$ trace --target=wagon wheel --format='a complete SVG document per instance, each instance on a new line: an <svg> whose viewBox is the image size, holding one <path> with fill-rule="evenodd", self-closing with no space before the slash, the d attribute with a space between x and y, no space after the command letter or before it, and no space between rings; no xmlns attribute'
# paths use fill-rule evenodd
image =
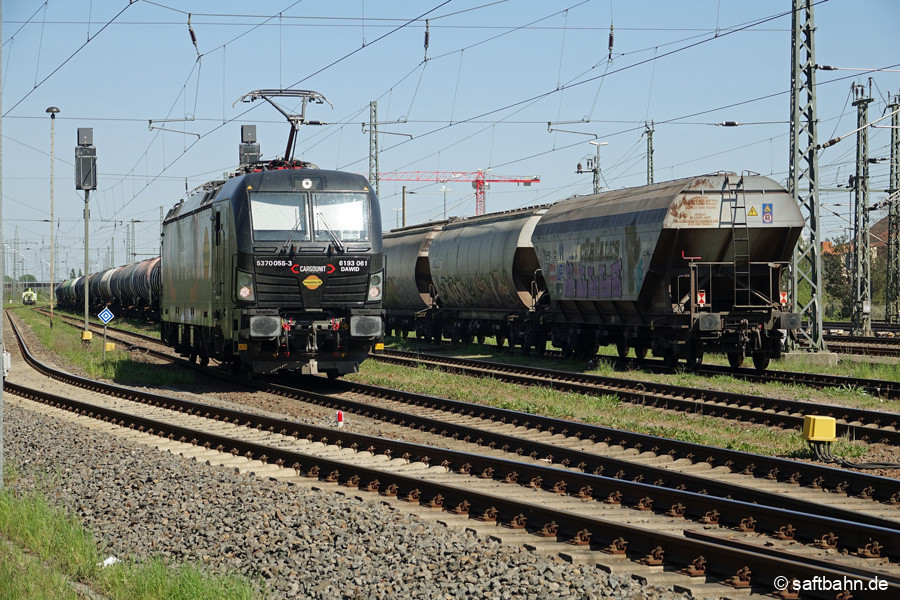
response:
<svg viewBox="0 0 900 600"><path fill-rule="evenodd" d="M645 347L635 347L634 351L635 355L635 357L639 359L643 359L647 357L648 349Z"/></svg>
<svg viewBox="0 0 900 600"><path fill-rule="evenodd" d="M205 355L201 355L199 358L199 364L204 367L208 366L209 362L209 357Z"/></svg>
<svg viewBox="0 0 900 600"><path fill-rule="evenodd" d="M728 361L731 368L736 369L740 368L744 362L744 358L743 353L739 352L728 352L727 355Z"/></svg>
<svg viewBox="0 0 900 600"><path fill-rule="evenodd" d="M703 352L698 350L696 351L691 351L691 353L686 360L686 368L689 370L693 370L697 368L702 364L703 358Z"/></svg>
<svg viewBox="0 0 900 600"><path fill-rule="evenodd" d="M505 345L506 341L506 337L498 333L495 337L496 341L496 345L500 348L501 348Z"/></svg>
<svg viewBox="0 0 900 600"><path fill-rule="evenodd" d="M770 358L764 354L758 353L754 353L752 358L754 366L757 371L764 371L768 367L770 362Z"/></svg>
<svg viewBox="0 0 900 600"><path fill-rule="evenodd" d="M664 354L663 358L664 368L671 370L675 368L678 362L678 358L674 351L675 350L670 349Z"/></svg>
<svg viewBox="0 0 900 600"><path fill-rule="evenodd" d="M629 346L624 342L618 342L616 345L617 352L619 357L623 359L627 357L629 350Z"/></svg>
<svg viewBox="0 0 900 600"><path fill-rule="evenodd" d="M480 334L477 337L477 342L479 345L483 345L485 341L485 336Z"/></svg>

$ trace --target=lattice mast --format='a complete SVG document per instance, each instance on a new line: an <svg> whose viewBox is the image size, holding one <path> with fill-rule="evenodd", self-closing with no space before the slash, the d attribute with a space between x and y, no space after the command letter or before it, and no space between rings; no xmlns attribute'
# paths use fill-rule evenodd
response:
<svg viewBox="0 0 900 600"><path fill-rule="evenodd" d="M851 321L852 335L872 335L871 318L871 254L870 250L868 138L868 106L872 101L871 95L866 95L864 86L854 84L853 93L855 98L853 105L857 107L858 115L857 130L856 169L854 180L854 202L855 206L853 256L854 260L853 277L853 300Z"/></svg>
<svg viewBox="0 0 900 600"><path fill-rule="evenodd" d="M889 192L889 210L887 244L888 253L887 268L886 321L896 323L900 318L900 196L900 135L900 113L897 112L900 107L900 94L894 96L893 101L889 106L888 111L893 112L891 120L891 139Z"/></svg>
<svg viewBox="0 0 900 600"><path fill-rule="evenodd" d="M792 31L791 112L791 135L788 186L804 217L809 238L807 243L802 238L795 249L792 264L792 301L795 311L801 314L802 325L798 332L798 340L806 349L817 352L825 350L823 334L822 270L821 253L822 237L819 206L817 122L815 87L815 65L813 0L793 0ZM809 298L800 298L801 288L809 288Z"/></svg>

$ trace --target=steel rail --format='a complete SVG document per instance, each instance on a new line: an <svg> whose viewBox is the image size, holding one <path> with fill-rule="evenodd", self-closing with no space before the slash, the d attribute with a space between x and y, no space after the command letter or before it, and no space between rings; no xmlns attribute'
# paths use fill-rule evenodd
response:
<svg viewBox="0 0 900 600"><path fill-rule="evenodd" d="M729 366L709 365L703 364L692 369L682 368L696 374L723 375L748 381L766 383L777 382L793 385L803 385L822 389L837 387L843 387L851 389L861 389L873 395L887 399L900 400L900 381L871 379L844 376L785 371L769 369L762 371L746 367L733 368ZM605 361L623 370L636 368L657 373L672 373L673 369L665 366L663 360L657 359L628 357L624 358L610 355L597 355L595 359ZM563 351L549 349L538 355L563 358ZM499 347L489 345L488 347L500 349ZM444 341L449 345L453 342Z"/></svg>
<svg viewBox="0 0 900 600"><path fill-rule="evenodd" d="M532 414L356 383L334 382L346 391L368 396L385 398L424 407L548 431L637 450L670 455L675 459L684 458L696 463L704 462L712 466L724 466L737 473L865 498L892 504L900 504L900 480L799 461L749 453ZM712 494L709 489L715 482L701 479L699 483L688 476L667 469L649 470L634 463L585 453L575 454L570 450L556 446L532 442L513 436L507 437L396 411L296 387L264 383L252 384L245 379L234 377L213 369L202 369L205 373L240 385L385 421L426 430L461 439L482 440L482 445L512 448L521 453L550 458L553 463L578 465L584 461L589 472L615 473L616 478L634 480L652 480L656 484L687 489ZM167 354L147 349L150 354L199 369L203 368Z"/></svg>
<svg viewBox="0 0 900 600"><path fill-rule="evenodd" d="M483 456L341 431L243 412L106 384L100 383L104 391L118 397L131 397L137 401L190 414L198 414L226 422L238 423L264 431L276 431L296 437L354 449L365 448L370 452L402 457L427 463L440 463L452 470L464 473L476 473L510 483L519 482L540 489L545 481L548 488L558 493L576 489L579 497L635 506L642 510L650 510L653 504L669 506L669 514L681 516L692 515L702 522L732 525L746 531L760 529L783 539L799 538L815 542L832 539L851 551L870 556L880 554L900 556L900 524L877 518L864 525L856 513L840 510L834 512L816 503L773 494L749 493L741 488L701 481L700 493L687 491L687 485L696 483L696 478L689 477L674 489L595 474L583 473ZM55 371L31 355L14 322L13 328L27 362L45 375ZM490 441L480 439L481 444L496 448L496 442L514 442L515 436L500 436ZM309 392L319 404L331 402L331 396ZM444 426L442 422L427 418L418 428ZM405 416L401 413L393 411L382 416L394 421ZM71 376L83 388L94 380ZM472 432L471 428L456 427L453 436ZM539 449L548 450L547 445L539 444ZM357 405L364 412L368 405Z"/></svg>
<svg viewBox="0 0 900 600"><path fill-rule="evenodd" d="M698 374L724 375L749 381L767 383L778 382L790 385L801 385L823 389L834 388L861 389L872 395L887 399L900 400L900 381L882 380L846 376L772 370L760 372L750 368L742 368L734 369L730 367L714 365L700 365L692 371ZM661 360L651 359L623 358L598 354L598 359L605 360L627 369L636 367L658 373L670 373L671 369L664 367ZM110 326L107 330L137 337L153 343L163 344L159 338ZM562 356L562 352L547 350L545 356ZM44 312L40 309L33 309L37 312ZM95 324L98 329L101 325ZM899 329L900 324L896 324Z"/></svg>
<svg viewBox="0 0 900 600"><path fill-rule="evenodd" d="M623 401L639 405L665 409L677 409L685 412L794 429L803 429L803 414L835 417L838 435L873 443L887 443L900 446L900 414L834 405L764 397L595 375L411 352L388 350L383 355L373 356L378 361L406 365L428 363L466 375L494 377L522 385L539 386L592 395L612 392ZM881 421L889 423L887 428L880 426Z"/></svg>
<svg viewBox="0 0 900 600"><path fill-rule="evenodd" d="M598 548L604 545L607 552L644 556L640 561L650 564L666 564L683 567L687 573L698 576L716 575L735 587L759 586L773 588L768 578L776 574L801 580L822 577L836 579L848 576L865 581L879 576L878 570L862 575L833 565L825 566L815 564L796 554L786 558L728 548L722 545L648 530L514 500L411 477L308 455L261 444L233 439L93 405L68 398L10 384L10 391L118 425L183 442L227 452L279 466L290 465L297 473L369 491L402 496L411 501L442 510L449 506L453 512L481 514L483 519L504 522L510 527L530 530L544 536ZM889 588L900 594L900 583L888 581ZM858 597L875 597L864 594Z"/></svg>

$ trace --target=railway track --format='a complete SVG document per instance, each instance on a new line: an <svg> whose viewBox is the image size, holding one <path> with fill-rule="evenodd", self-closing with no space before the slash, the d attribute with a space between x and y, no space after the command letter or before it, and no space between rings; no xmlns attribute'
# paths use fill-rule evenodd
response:
<svg viewBox="0 0 900 600"><path fill-rule="evenodd" d="M900 400L900 382L896 381L843 376L768 369L763 371L745 367L733 368L729 366L709 365L701 364L689 370L694 374L715 376L722 375L751 382L766 383L782 383L788 385L801 385L819 389L840 388L863 390L873 396L891 400ZM662 359L626 357L618 357L607 355L598 355L596 359L606 361L615 366L617 370L627 371L637 369L661 374L672 373L672 368L665 365ZM563 358L563 352L549 349L542 353L544 356ZM426 353L436 346L422 344L422 350ZM487 346L495 351L500 349L493 346Z"/></svg>
<svg viewBox="0 0 900 600"><path fill-rule="evenodd" d="M540 438L550 435L557 435L574 443L601 446L605 455L634 454L629 463L641 456L648 462L685 460L689 466L717 467L746 479L748 487L758 486L765 482L782 482L815 490L824 490L900 506L900 482L894 479L804 462L737 451L538 415L350 382L333 382L333 389L344 394L322 393L299 386L264 380L251 383L245 379L230 376L217 369L212 370L194 365L198 370L233 383L282 396L421 430L434 430L444 437L475 440L482 446L503 448L506 444L518 455L554 456L554 462L564 465L582 463L583 455L569 456L550 445L540 443L528 445L522 430L532 430ZM622 478L659 482L661 473L673 477L671 470L649 472L636 469L634 465L615 461L590 467L613 473ZM484 426L516 431L515 439L493 440L485 437L483 430L452 427L449 421L461 417L476 420ZM169 350L152 337L136 334L141 340L153 343L165 350L143 349L157 358L189 365L188 361L172 356ZM673 487L684 485L682 480L670 480ZM350 398L347 394L362 397L361 401ZM709 493L702 485L694 489ZM121 330L123 335L136 335ZM864 505L857 510L868 510Z"/></svg>
<svg viewBox="0 0 900 600"><path fill-rule="evenodd" d="M395 497L454 514L458 518L505 525L541 546L543 538L565 542L566 554L583 554L596 550L638 560L649 573L681 568L689 577L716 580L737 588L771 592L775 574L802 580L848 577L867 581L878 577L889 590L900 591L900 571L890 562L900 556L900 520L863 516L850 524L840 517L861 516L850 510L823 509L838 517L822 517L819 504L807 501L805 512L774 509L766 505L716 497L544 465L423 446L287 421L81 380L80 385L98 387L118 396L105 405L75 401L62 396L10 387L11 391L135 429L166 436L171 444L194 445L199 456L206 456L218 449L268 466L287 467L298 475ZM814 543L849 553L836 560L828 548L813 555ZM727 546L716 541L723 534L740 538ZM144 414L136 414L134 400L148 405ZM853 597L880 597L864 590ZM161 417L172 410L182 413L176 417Z"/></svg>
<svg viewBox="0 0 900 600"><path fill-rule="evenodd" d="M855 354L871 356L880 356L896 358L900 357L900 339L886 337L879 338L864 336L849 336L825 335L823 337L829 350L846 354Z"/></svg>
<svg viewBox="0 0 900 600"><path fill-rule="evenodd" d="M788 400L693 388L564 371L545 369L411 352L391 350L374 359L409 366L424 364L447 371L479 377L490 377L523 385L540 386L593 395L611 393L628 403L663 409L675 409L688 413L694 413L789 429L802 429L803 415L833 416L838 422L838 434L872 443L900 444L900 414L800 401Z"/></svg>

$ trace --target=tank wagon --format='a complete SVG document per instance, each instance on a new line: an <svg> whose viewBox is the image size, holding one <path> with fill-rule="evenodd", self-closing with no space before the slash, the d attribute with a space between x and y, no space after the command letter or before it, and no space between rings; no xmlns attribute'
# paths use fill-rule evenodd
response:
<svg viewBox="0 0 900 600"><path fill-rule="evenodd" d="M382 349L383 327L382 305L383 265L380 211L377 198L364 176L321 169L299 162L272 169L247 168L225 181L211 182L170 210L163 223L161 321L162 339L183 354L205 362L211 357L250 373L268 373L283 369L334 377L354 371L374 347Z"/></svg>
<svg viewBox="0 0 900 600"><path fill-rule="evenodd" d="M92 312L98 312L108 306L116 316L123 316L157 322L159 315L159 299L161 291L161 266L159 256L135 264L116 267L78 278L67 280L57 285L55 292L57 304L64 308L81 309L84 305L85 278L87 280L89 307Z"/></svg>
<svg viewBox="0 0 900 600"><path fill-rule="evenodd" d="M673 365L681 358L690 366L698 364L706 353L725 353L736 368L749 356L759 370L781 354L783 339L800 326L800 316L789 309L782 277L805 222L791 196L773 180L758 175L722 173L562 200L552 205L398 230L384 236L388 270L385 300L389 328L404 332L413 324L418 337L464 341L495 335L499 342L542 351L548 342L579 358L593 357L600 345L615 344L621 357L633 350L638 357L650 351Z"/></svg>

